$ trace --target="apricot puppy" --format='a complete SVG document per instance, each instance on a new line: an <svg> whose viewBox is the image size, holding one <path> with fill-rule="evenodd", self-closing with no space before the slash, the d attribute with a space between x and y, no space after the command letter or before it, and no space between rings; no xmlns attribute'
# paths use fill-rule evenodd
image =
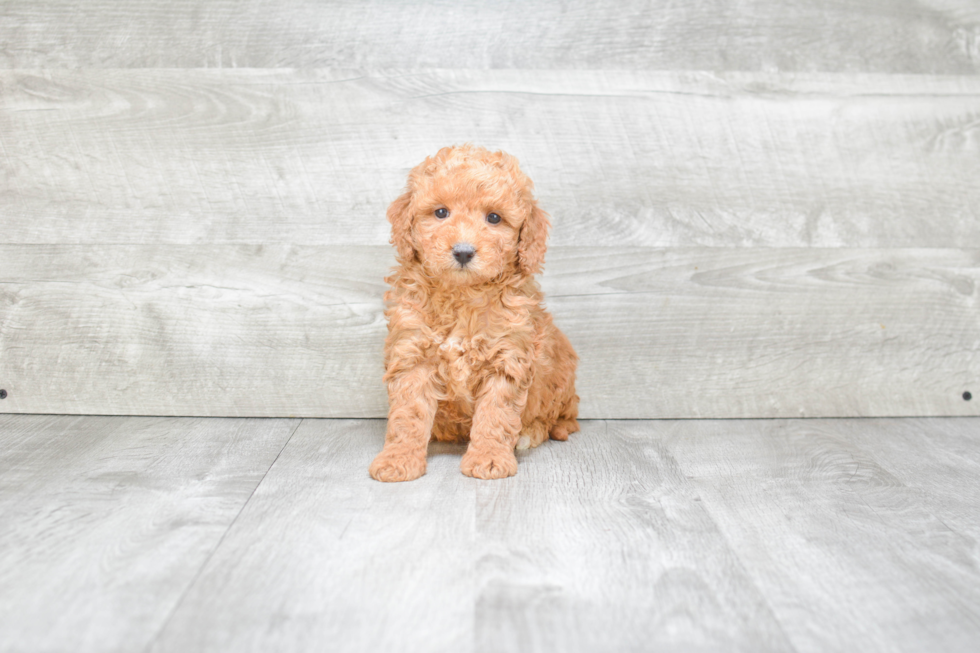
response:
<svg viewBox="0 0 980 653"><path fill-rule="evenodd" d="M504 478L517 473L516 449L535 447L548 438L565 441L577 428L578 399L573 385L578 356L542 306L543 296L533 276L543 265L549 221L532 196L533 185L510 155L468 145L444 148L411 170L406 190L386 211L399 264L385 281L391 285L385 296L388 331L384 352L389 408L385 445L370 467L370 475L380 481L408 481L425 474L428 440L470 442L460 464L463 474L482 479Z"/></svg>

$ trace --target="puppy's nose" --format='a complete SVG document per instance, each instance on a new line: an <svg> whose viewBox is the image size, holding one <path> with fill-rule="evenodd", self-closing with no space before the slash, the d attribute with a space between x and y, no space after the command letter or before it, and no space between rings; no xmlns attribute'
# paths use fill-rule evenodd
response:
<svg viewBox="0 0 980 653"><path fill-rule="evenodd" d="M472 260L475 255L475 249L470 243L458 243L453 247L452 252L454 257L461 266L464 267Z"/></svg>

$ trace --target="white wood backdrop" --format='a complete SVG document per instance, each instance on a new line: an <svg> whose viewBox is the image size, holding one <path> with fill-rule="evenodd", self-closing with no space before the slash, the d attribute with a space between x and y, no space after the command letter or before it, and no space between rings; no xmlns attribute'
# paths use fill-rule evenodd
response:
<svg viewBox="0 0 980 653"><path fill-rule="evenodd" d="M967 74L980 73L980 8L974 0L691 0L620 0L610 5L589 0L408 1L372 0L329 2L293 0L3 0L0 10L4 25L0 63L9 68L65 67L70 68L328 67L443 68L754 70Z"/></svg>
<svg viewBox="0 0 980 653"><path fill-rule="evenodd" d="M383 275L392 261L383 208L401 189L407 169L444 144L471 141L519 156L555 222L543 283L557 320L581 353L582 416L607 418L949 415L980 415L980 399L964 400L980 386L980 9L975 2L950 0L906 3L764 2L623 3L615 13L585 3L465 4L199 2L162 3L5 2L0 8L0 376L1 412L193 415L375 417L386 412L381 373Z"/></svg>

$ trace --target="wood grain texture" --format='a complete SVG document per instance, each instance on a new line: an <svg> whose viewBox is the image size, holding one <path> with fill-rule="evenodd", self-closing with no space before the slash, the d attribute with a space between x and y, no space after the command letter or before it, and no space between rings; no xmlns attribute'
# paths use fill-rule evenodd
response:
<svg viewBox="0 0 980 653"><path fill-rule="evenodd" d="M980 284L980 251L947 249L750 249L552 248L543 280L547 304L581 356L578 386L584 418L980 415L980 403L962 399L980 385L980 325L977 301ZM381 356L385 329L381 301L384 273L392 261L390 247L210 246L17 246L0 246L0 383L9 393L0 411L27 412L269 416L383 417L387 410Z"/></svg>
<svg viewBox="0 0 980 653"><path fill-rule="evenodd" d="M305 421L299 428L214 555L148 651L452 651L472 650L476 554L474 480L461 475L456 446L432 445L427 475L412 483L384 484L371 480L366 469L384 441L384 421Z"/></svg>
<svg viewBox="0 0 980 653"><path fill-rule="evenodd" d="M114 3L100 0L79 5L69 1L6 0L0 8L0 65L8 67L158 67L181 68L220 67L314 67L335 66L473 68L685 69L943 73L975 73L980 71L980 12L971 0L922 0L845 3L830 0L775 2L765 0L675 2L640 0L618 1L614 9L584 0L559 3L541 2L347 2L191 0Z"/></svg>
<svg viewBox="0 0 980 653"><path fill-rule="evenodd" d="M957 442L969 441L972 455L977 455L977 420L844 420L840 421L704 422L665 425L663 432L681 470L690 478L705 506L768 602L796 650L973 651L980 636L980 556L977 545L976 462L951 454ZM916 447L902 450L893 439L900 442L919 441ZM636 428L638 439L648 436L644 429Z"/></svg>
<svg viewBox="0 0 980 653"><path fill-rule="evenodd" d="M977 250L731 249L702 248L671 250L622 249L614 252L574 248L564 257L552 256L545 287L553 313L584 356L581 365L583 405L591 416L630 418L659 417L805 417L907 415L978 415L980 405L962 397L980 381L980 325L978 308L980 261Z"/></svg>
<svg viewBox="0 0 980 653"><path fill-rule="evenodd" d="M534 180L541 203L554 217L552 245L657 246L980 247L980 77L599 71L92 70L68 71L0 71L0 206L2 243L277 243L381 245L388 241L385 207L400 191L410 168L443 145L469 141L515 153Z"/></svg>
<svg viewBox="0 0 980 653"><path fill-rule="evenodd" d="M858 425L841 428L839 437L871 454L875 462L906 486L920 504L965 542L980 543L980 520L976 506L980 504L980 445L976 420L962 419L908 419L904 420L888 420L883 428L862 428ZM940 536L949 540L950 533Z"/></svg>
<svg viewBox="0 0 980 653"><path fill-rule="evenodd" d="M43 246L6 248L0 256L0 352L0 376L9 395L0 408L9 412L262 416L309 415L375 417L386 415L387 398L381 380L385 324L382 312L383 278L394 257L388 248L322 248L243 246L217 247Z"/></svg>
<svg viewBox="0 0 980 653"><path fill-rule="evenodd" d="M592 422L567 445L553 443L523 454L519 476L492 484L463 477L458 469L462 447L432 444L428 475L410 484L380 485L366 475L367 466L383 441L383 422L304 421L150 651L306 651L329 642L331 650L468 651L647 651L651 645L721 647L727 650L786 650L788 641L699 502L686 491L686 480L656 447L624 442Z"/></svg>
<svg viewBox="0 0 980 653"><path fill-rule="evenodd" d="M589 421L568 441L521 452L518 476L488 483L464 477L458 470L462 446L432 444L427 475L409 484L379 484L365 470L385 437L382 420L268 420L5 416L0 417L0 646L6 651L66 650L229 651L645 651L650 650L801 651L972 651L980 634L980 500L975 481L980 464L980 419Z"/></svg>
<svg viewBox="0 0 980 653"><path fill-rule="evenodd" d="M287 420L217 420L105 417L53 417L0 415L0 651L142 651L197 575L299 423Z"/></svg>
<svg viewBox="0 0 980 653"><path fill-rule="evenodd" d="M498 483L480 483L477 487L476 538L482 553L476 570L482 588L475 607L477 651L639 651L664 650L785 651L793 649L773 613L669 453L655 423L612 423L586 422L582 432L573 435L568 443L551 442L521 454L517 477Z"/></svg>

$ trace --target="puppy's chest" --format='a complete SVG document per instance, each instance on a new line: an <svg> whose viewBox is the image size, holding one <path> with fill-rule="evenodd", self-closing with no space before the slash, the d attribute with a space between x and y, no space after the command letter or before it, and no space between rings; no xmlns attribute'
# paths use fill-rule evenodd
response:
<svg viewBox="0 0 980 653"><path fill-rule="evenodd" d="M453 330L435 337L433 355L437 360L437 371L450 395L459 396L470 396L475 391L475 387L493 366L493 359L500 349L499 344L494 348L484 334L470 334L460 330Z"/></svg>
<svg viewBox="0 0 980 653"><path fill-rule="evenodd" d="M461 304L435 314L430 325L434 337L430 353L435 359L437 372L448 395L461 399L475 398L486 380L507 370L513 371L513 361L522 349L521 342L528 339L526 333L531 326L528 315L488 302L481 306L473 307Z"/></svg>

